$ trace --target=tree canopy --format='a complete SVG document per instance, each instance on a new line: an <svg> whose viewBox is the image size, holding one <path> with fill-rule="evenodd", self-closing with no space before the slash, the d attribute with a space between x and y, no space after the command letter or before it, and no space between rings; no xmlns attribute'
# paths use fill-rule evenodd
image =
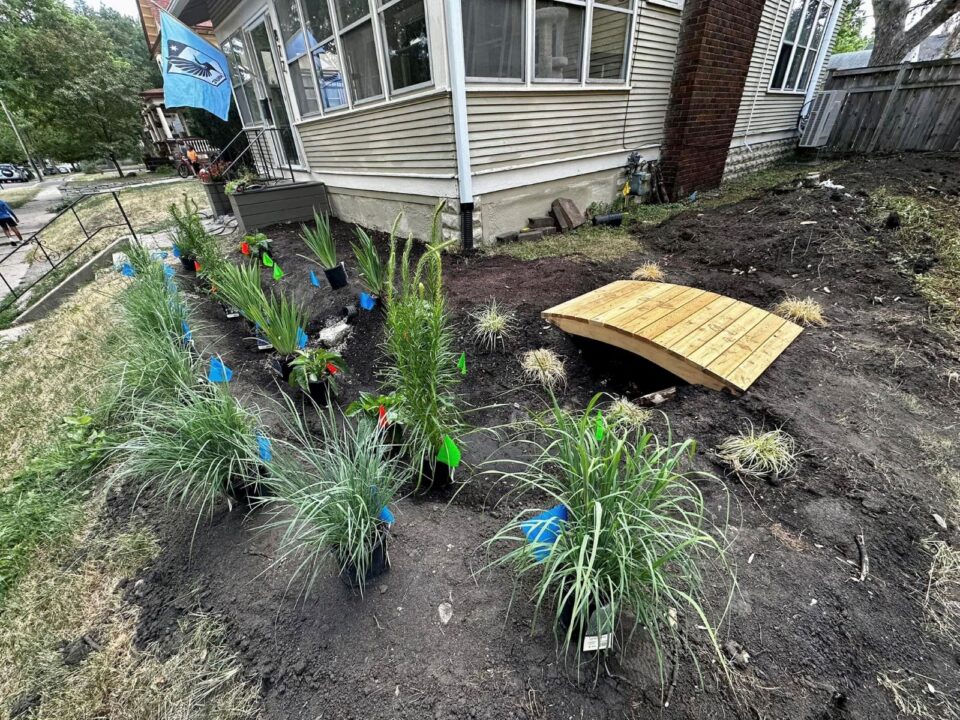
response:
<svg viewBox="0 0 960 720"><path fill-rule="evenodd" d="M82 4L72 10L60 0L4 0L0 5L0 92L38 156L71 162L106 157L117 163L118 159L139 151L141 123L138 93L157 82L157 68L150 60L144 39L137 22L110 9L91 10ZM6 133L0 133L0 150L7 151Z"/></svg>
<svg viewBox="0 0 960 720"><path fill-rule="evenodd" d="M866 18L862 5L862 0L849 0L842 8L838 19L835 43L833 49L833 53L842 53L859 51L867 48L871 39L863 34Z"/></svg>

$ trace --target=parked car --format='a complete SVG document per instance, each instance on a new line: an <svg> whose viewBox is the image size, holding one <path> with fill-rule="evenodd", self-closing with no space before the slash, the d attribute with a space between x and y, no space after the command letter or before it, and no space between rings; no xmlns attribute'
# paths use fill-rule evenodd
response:
<svg viewBox="0 0 960 720"><path fill-rule="evenodd" d="M67 164L61 164L56 167L58 171L63 174L68 174L73 172L71 166Z"/></svg>
<svg viewBox="0 0 960 720"><path fill-rule="evenodd" d="M9 163L0 164L0 181L7 182L25 182L28 178L27 174L23 172L21 168Z"/></svg>
<svg viewBox="0 0 960 720"><path fill-rule="evenodd" d="M34 179L34 172L30 167L26 166L16 166L20 171L24 181L29 181Z"/></svg>

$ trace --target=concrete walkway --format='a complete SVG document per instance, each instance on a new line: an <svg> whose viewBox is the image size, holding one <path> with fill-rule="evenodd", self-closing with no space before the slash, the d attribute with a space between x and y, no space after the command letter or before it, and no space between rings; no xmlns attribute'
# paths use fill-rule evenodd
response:
<svg viewBox="0 0 960 720"><path fill-rule="evenodd" d="M48 179L39 183L40 191L34 199L14 211L20 220L19 229L25 240L29 239L31 235L56 216L52 209L62 200L59 188L60 181L56 179ZM11 249L10 245L0 246L0 258L6 258L0 266L0 274L9 285L15 288L22 283L30 268L26 258L32 246L27 243L16 250L10 257L6 257ZM0 298L8 293L7 286L0 282ZM0 199L4 195L0 189ZM5 237L1 240L5 243Z"/></svg>

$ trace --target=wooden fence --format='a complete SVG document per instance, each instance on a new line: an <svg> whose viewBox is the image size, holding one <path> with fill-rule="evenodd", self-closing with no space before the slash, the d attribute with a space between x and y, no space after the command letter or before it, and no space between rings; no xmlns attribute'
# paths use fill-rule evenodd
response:
<svg viewBox="0 0 960 720"><path fill-rule="evenodd" d="M904 151L960 151L960 58L898 65L835 71L828 76L822 93L818 97L801 145L820 147L829 151L858 153Z"/></svg>

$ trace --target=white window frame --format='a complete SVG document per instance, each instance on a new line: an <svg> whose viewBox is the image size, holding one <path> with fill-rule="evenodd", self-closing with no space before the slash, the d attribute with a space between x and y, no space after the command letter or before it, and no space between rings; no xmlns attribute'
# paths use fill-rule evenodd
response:
<svg viewBox="0 0 960 720"><path fill-rule="evenodd" d="M428 55L430 67L430 80L398 89L393 88L393 79L390 72L389 57L389 45L386 33L386 24L384 20L384 15L386 11L405 0L389 0L378 7L380 32L383 51L383 71L386 75L388 83L387 85L390 96L394 97L417 91L434 86L436 79L434 68L434 47L428 14L429 10L427 0L420 0L424 8L424 15L428 47ZM376 0L372 0L376 4Z"/></svg>
<svg viewBox="0 0 960 720"><path fill-rule="evenodd" d="M785 68L783 81L785 85L799 47L799 39L809 8L813 7L814 23L811 27L811 36L808 40L808 44L816 33L816 19L825 4L830 8L825 16L825 25L819 42L816 46L808 45L803 46L803 52L797 77L797 83L801 78L807 53L813 53L814 60L806 86L789 89L782 87L774 87L773 82L775 73L786 38L793 1L788 7L784 22L780 40L771 70L768 82L767 92L773 94L796 95L805 95L811 82L816 82L814 71L817 67L816 59L819 54L824 42L828 40L827 33L830 27L830 19L835 9L835 4L844 2L844 0L797 0L803 4L803 12L799 18L789 60Z"/></svg>
<svg viewBox="0 0 960 720"><path fill-rule="evenodd" d="M600 0L555 0L562 4L575 5L584 8L584 20L579 79L535 78L535 26L536 0L523 0L524 7L523 16L523 79L507 78L494 78L467 76L466 81L471 91L501 91L505 88L539 91L567 91L587 89L596 90L627 89L631 87L632 63L639 10L643 4L653 0L631 0L630 7L624 8L611 5ZM624 52L624 76L622 80L589 79L589 66L591 49L593 10L596 5L603 10L616 11L630 16ZM673 7L682 7L683 0L677 0L678 5L668 0L663 3Z"/></svg>

